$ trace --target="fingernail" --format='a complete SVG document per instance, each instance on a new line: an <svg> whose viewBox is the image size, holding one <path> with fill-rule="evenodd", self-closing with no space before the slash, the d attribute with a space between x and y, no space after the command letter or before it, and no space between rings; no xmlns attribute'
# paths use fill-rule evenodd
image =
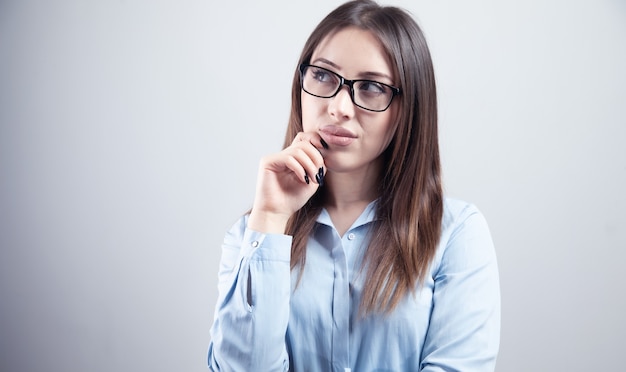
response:
<svg viewBox="0 0 626 372"><path fill-rule="evenodd" d="M305 174L304 178L306 183L306 184L310 184L310 182L308 174Z"/></svg>
<svg viewBox="0 0 626 372"><path fill-rule="evenodd" d="M323 186L324 182L324 171L323 167L321 167L316 175L316 180L320 187Z"/></svg>
<svg viewBox="0 0 626 372"><path fill-rule="evenodd" d="M317 174L315 175L316 181L319 184L320 188L323 184L323 178L321 178L319 174Z"/></svg>
<svg viewBox="0 0 626 372"><path fill-rule="evenodd" d="M324 149L328 149L329 148L328 144L323 140L325 139L320 139L320 142L322 146Z"/></svg>

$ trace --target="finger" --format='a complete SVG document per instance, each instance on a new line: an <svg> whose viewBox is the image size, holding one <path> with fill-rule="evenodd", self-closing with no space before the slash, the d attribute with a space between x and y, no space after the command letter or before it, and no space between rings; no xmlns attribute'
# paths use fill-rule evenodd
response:
<svg viewBox="0 0 626 372"><path fill-rule="evenodd" d="M294 138L292 142L292 144L294 144L298 142L302 142L305 138L305 133L303 132L298 132Z"/></svg>
<svg viewBox="0 0 626 372"><path fill-rule="evenodd" d="M310 184L311 178L315 179L314 174L311 170L315 169L315 166L312 160L308 157L306 153L300 149L294 149L285 157L285 165L289 170L293 172L297 179L307 184Z"/></svg>
<svg viewBox="0 0 626 372"><path fill-rule="evenodd" d="M329 146L317 132L299 132L294 138L291 144L308 141L317 149L321 152L322 149L327 150L329 149Z"/></svg>
<svg viewBox="0 0 626 372"><path fill-rule="evenodd" d="M288 169L295 174L298 179L302 179L306 182L307 178L311 180L316 180L316 174L321 173L320 169L324 169L324 159L318 150L310 143L304 140L294 143L279 153L267 158L265 162L265 167L273 172L283 172Z"/></svg>
<svg viewBox="0 0 626 372"><path fill-rule="evenodd" d="M324 168L323 158L321 156L318 151L309 144L309 145L294 149L294 153L293 155L300 163L306 171L307 175L318 184L322 183Z"/></svg>
<svg viewBox="0 0 626 372"><path fill-rule="evenodd" d="M303 141L295 144L291 146L291 149L296 150L296 149L304 152L318 167L323 166L324 162L323 156L319 149L309 142L307 141Z"/></svg>
<svg viewBox="0 0 626 372"><path fill-rule="evenodd" d="M311 179L314 179L318 184L322 185L325 171L325 167L324 160L319 150L310 143L303 141L291 146L289 150L293 156L297 158L304 168Z"/></svg>
<svg viewBox="0 0 626 372"><path fill-rule="evenodd" d="M298 147L304 149L311 156L315 163L319 166L323 166L323 158L322 149L325 149L326 143L322 144L322 139L317 133L313 132L301 132L296 135L290 147Z"/></svg>

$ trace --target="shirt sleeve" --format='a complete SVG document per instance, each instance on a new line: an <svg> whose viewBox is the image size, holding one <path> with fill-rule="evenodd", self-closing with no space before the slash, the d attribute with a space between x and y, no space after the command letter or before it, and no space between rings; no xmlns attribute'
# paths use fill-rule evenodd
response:
<svg viewBox="0 0 626 372"><path fill-rule="evenodd" d="M208 364L211 371L284 371L288 370L289 361L285 342L285 338L289 316L289 306L291 286L290 273L291 236L275 234L263 234L246 228L247 217L243 217L229 230L224 239L218 277L218 296L211 333L211 340L208 353Z"/></svg>
<svg viewBox="0 0 626 372"><path fill-rule="evenodd" d="M476 208L469 206L463 210L449 236L438 268L434 274L434 284L433 305L430 322L422 353L421 371L426 372L445 371L494 371L499 346L500 330L500 297L499 278L495 251L488 227L484 218Z"/></svg>

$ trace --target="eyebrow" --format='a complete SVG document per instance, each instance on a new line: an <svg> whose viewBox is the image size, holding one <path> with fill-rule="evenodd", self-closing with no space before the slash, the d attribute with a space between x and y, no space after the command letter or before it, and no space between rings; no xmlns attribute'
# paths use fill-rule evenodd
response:
<svg viewBox="0 0 626 372"><path fill-rule="evenodd" d="M364 78L381 78L379 77L385 78L392 82L393 82L393 79L388 75L380 72L370 71L367 71L359 73L359 77ZM312 60L312 64L318 63L320 62L328 65L338 70L341 70L340 66L333 62L324 58L318 58L313 61Z"/></svg>

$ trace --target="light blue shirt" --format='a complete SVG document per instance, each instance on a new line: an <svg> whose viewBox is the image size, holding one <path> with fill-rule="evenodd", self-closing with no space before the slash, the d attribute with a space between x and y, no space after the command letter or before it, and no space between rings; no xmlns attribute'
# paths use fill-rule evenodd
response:
<svg viewBox="0 0 626 372"><path fill-rule="evenodd" d="M297 270L290 271L291 236L259 233L246 228L247 217L242 217L225 236L219 272L218 296L208 355L209 367L215 371L333 371L341 372L425 371L493 371L499 346L500 324L500 298L498 272L495 251L486 221L474 205L446 198L440 242L425 282L406 298L388 315L359 316L358 311L364 280L360 264L368 242L368 233L375 218L375 202L371 203L343 236L338 235L327 212L323 210L317 220L317 226L308 242L305 268L300 282L296 288Z"/></svg>

